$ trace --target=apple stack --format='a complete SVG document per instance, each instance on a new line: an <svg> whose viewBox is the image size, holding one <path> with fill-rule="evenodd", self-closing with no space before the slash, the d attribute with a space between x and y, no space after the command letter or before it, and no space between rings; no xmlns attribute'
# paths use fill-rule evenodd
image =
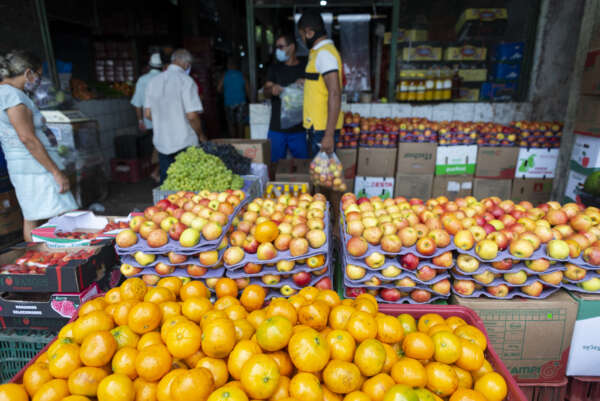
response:
<svg viewBox="0 0 600 401"><path fill-rule="evenodd" d="M438 134L439 124L423 118L407 118L396 121L399 131L399 141L412 143L417 142L437 142L438 138Z"/></svg>
<svg viewBox="0 0 600 401"><path fill-rule="evenodd" d="M477 143L478 133L478 124L473 122L453 121L448 122L441 122L439 125L438 137L439 137L438 141L439 145L469 145Z"/></svg>
<svg viewBox="0 0 600 401"><path fill-rule="evenodd" d="M344 118L344 124L337 143L336 147L340 149L350 149L357 148L360 135L360 115L356 113L345 113Z"/></svg>
<svg viewBox="0 0 600 401"><path fill-rule="evenodd" d="M477 144L484 146L500 146L511 147L516 145L519 131L516 127L507 126L500 124L487 122L489 123L481 123L478 127L478 135Z"/></svg>
<svg viewBox="0 0 600 401"><path fill-rule="evenodd" d="M560 122L544 122L522 121L511 122L511 126L515 127L519 132L519 146L523 147L542 148L559 148L562 135L563 124Z"/></svg>
<svg viewBox="0 0 600 401"><path fill-rule="evenodd" d="M342 195L341 204L342 225L340 226L343 252L344 285L347 297L355 297L366 290L374 294L380 302L399 303L403 302L416 303L427 303L450 296L451 285L448 270L454 265L453 254L454 247L449 234L442 229L426 225L428 214L419 214L426 209L421 200L415 199L408 201L402 197L383 201L376 197L368 199L364 198L357 199L354 194L349 193Z"/></svg>
<svg viewBox="0 0 600 401"><path fill-rule="evenodd" d="M442 203L442 209L448 211L448 207L455 211L452 218L459 221L450 227L448 214L442 218L443 223L452 234L457 253L456 267L452 270L453 280L453 292L459 296L468 297L485 296L495 298L508 299L516 296L540 299L548 296L562 287L575 291L596 292L600 291L600 279L596 271L600 265L600 210L571 203L562 206L556 202L549 202L535 207L527 201L516 204L512 201L491 197L478 202L470 197Z"/></svg>
<svg viewBox="0 0 600 401"><path fill-rule="evenodd" d="M278 296L291 296L302 288L310 285L325 289L331 289L333 275L331 253L329 204L323 194L310 195L305 193L296 197L289 194L284 194L275 199L256 198L239 213L233 230L229 236L229 247L224 251L223 260L226 271L226 276L236 280L238 287L243 288L250 284L257 284L270 289L267 298Z"/></svg>
<svg viewBox="0 0 600 401"><path fill-rule="evenodd" d="M233 223L234 218L246 203L246 194L240 190L228 190L220 193L202 191L198 193L182 191L171 195L145 210L143 215L134 215L130 221L130 228L122 231L116 237L116 250L121 259L121 273L126 277L141 276L147 284L154 285L161 277L176 276L203 279L222 277L225 270L221 261L228 244L226 234Z"/></svg>

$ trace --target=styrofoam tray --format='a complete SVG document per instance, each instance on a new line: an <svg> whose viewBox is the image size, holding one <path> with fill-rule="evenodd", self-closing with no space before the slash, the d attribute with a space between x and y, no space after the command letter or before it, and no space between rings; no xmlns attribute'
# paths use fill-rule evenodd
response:
<svg viewBox="0 0 600 401"><path fill-rule="evenodd" d="M204 267L211 268L217 266L221 263L222 257L226 249L225 247L219 251L218 260L215 264L211 265L204 265L200 263L197 257L197 254L191 255L185 255L189 257L186 262L180 263L171 263L166 255L158 255L153 263L143 266L138 263L135 259L133 255L123 255L121 258L121 262L129 264L135 267L143 268L156 266L159 263L163 263L167 265L174 266L186 266L190 264L195 264Z"/></svg>

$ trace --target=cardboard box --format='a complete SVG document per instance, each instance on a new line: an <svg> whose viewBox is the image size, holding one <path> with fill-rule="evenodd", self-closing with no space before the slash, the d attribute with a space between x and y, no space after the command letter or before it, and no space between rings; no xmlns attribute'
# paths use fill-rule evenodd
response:
<svg viewBox="0 0 600 401"><path fill-rule="evenodd" d="M411 44L411 46L404 47L402 50L402 61L442 61L442 47L437 46L433 46L426 43L421 43L419 44Z"/></svg>
<svg viewBox="0 0 600 401"><path fill-rule="evenodd" d="M600 295L596 294L589 294L570 292L571 297L578 303L578 309L576 321L574 326L566 372L567 376L600 376L600 365L598 362L598 353L600 350L600 337L598 333L600 329Z"/></svg>
<svg viewBox="0 0 600 401"><path fill-rule="evenodd" d="M432 197L445 196L451 200L458 198L472 195L473 183L473 176L435 176L433 182Z"/></svg>
<svg viewBox="0 0 600 401"><path fill-rule="evenodd" d="M478 199L482 199L487 197L496 196L502 199L509 199L511 195L512 185L512 179L495 179L479 178L475 178L473 186L473 196Z"/></svg>
<svg viewBox="0 0 600 401"><path fill-rule="evenodd" d="M284 193L289 193L293 194L294 192L301 193L305 192L308 193L312 193L313 186L310 181L303 182L281 181L269 181L266 185L266 190L268 194L269 188L271 188L271 193L276 197Z"/></svg>
<svg viewBox="0 0 600 401"><path fill-rule="evenodd" d="M436 143L411 143L401 142L398 146L397 162L396 173L405 175L410 174L427 174L431 175L435 172L437 145Z"/></svg>
<svg viewBox="0 0 600 401"><path fill-rule="evenodd" d="M600 110L600 97L596 96L580 96L579 102L577 107L577 111L574 128L574 132L577 133L600 134L600 113L597 112Z"/></svg>
<svg viewBox="0 0 600 401"><path fill-rule="evenodd" d="M419 42L428 40L428 31L420 29L398 29L398 36L397 41L398 43L403 42ZM384 44L387 45L391 43L392 33L390 32L384 32Z"/></svg>
<svg viewBox="0 0 600 401"><path fill-rule="evenodd" d="M236 139L220 138L212 140L212 141L219 144L229 144L236 148L242 155L251 159L255 163L263 163L269 165L271 162L271 145L269 140Z"/></svg>
<svg viewBox="0 0 600 401"><path fill-rule="evenodd" d="M564 379L568 352L571 341L578 306L576 301L564 291L562 289L544 300L522 299L501 300L482 298L463 298L452 295L451 303L464 306L473 309L484 322L490 342L512 375L520 382L530 383L543 382L557 382Z"/></svg>
<svg viewBox="0 0 600 401"><path fill-rule="evenodd" d="M511 194L511 199L517 202L522 201L529 201L535 205L547 202L550 198L552 190L553 180L551 179L522 179L514 178Z"/></svg>
<svg viewBox="0 0 600 401"><path fill-rule="evenodd" d="M559 149L555 148L520 148L519 150L515 172L515 178L554 178L554 176L559 155Z"/></svg>
<svg viewBox="0 0 600 401"><path fill-rule="evenodd" d="M89 251L93 252L92 256L86 259L72 259L60 266L48 266L43 274L25 274L9 273L0 275L0 291L17 292L79 292L86 288L94 282L103 278L107 271L117 264L118 260L113 247L100 245L85 247L75 247L59 249L52 249L42 243L23 243L15 246L9 251L0 255L0 266L12 264L28 251L49 252L64 252L68 254L74 254L80 251Z"/></svg>
<svg viewBox="0 0 600 401"><path fill-rule="evenodd" d="M357 170L357 161L358 149L337 149L336 154L342 164L343 168L343 178L353 183Z"/></svg>
<svg viewBox="0 0 600 401"><path fill-rule="evenodd" d="M582 173L579 171L571 169L568 173L567 181L565 189L565 195L564 202L574 202L581 203L581 200L578 194L577 190L583 189L584 183L587 178L588 174Z"/></svg>
<svg viewBox="0 0 600 401"><path fill-rule="evenodd" d="M437 146L436 158L435 175L472 175L475 173L477 157L477 145L453 145L449 146Z"/></svg>
<svg viewBox="0 0 600 401"><path fill-rule="evenodd" d="M588 52L584 66L584 69L581 82L581 94L586 95L600 95L600 50L594 50L589 52Z"/></svg>
<svg viewBox="0 0 600 401"><path fill-rule="evenodd" d="M395 186L394 195L395 197L402 196L408 198L419 198L423 200L428 200L431 196L434 176L431 174L397 174L395 178Z"/></svg>
<svg viewBox="0 0 600 401"><path fill-rule="evenodd" d="M393 196L394 192L394 177L379 177L357 176L354 183L354 193L359 197L368 197L378 196L382 199L386 199Z"/></svg>
<svg viewBox="0 0 600 401"><path fill-rule="evenodd" d="M311 161L310 159L282 159L277 162L275 177L275 181L304 182L310 181L310 176L309 169Z"/></svg>
<svg viewBox="0 0 600 401"><path fill-rule="evenodd" d="M397 148L377 148L361 147L358 152L357 169L357 176L376 177L389 177L393 178L395 174L397 150Z"/></svg>
<svg viewBox="0 0 600 401"><path fill-rule="evenodd" d="M516 163L519 152L519 148L515 147L500 147L478 146L478 151L477 158L478 162L476 166L475 176L479 178L497 178L510 179L514 178Z"/></svg>
<svg viewBox="0 0 600 401"><path fill-rule="evenodd" d="M571 168L580 168L582 173L586 170L591 169L596 169L600 168L600 137L598 137L582 134L574 134L575 137L571 155ZM573 163L577 164L574 167Z"/></svg>
<svg viewBox="0 0 600 401"><path fill-rule="evenodd" d="M487 57L487 47L479 47L466 44L462 46L451 46L447 47L444 51L444 60L449 61L485 61Z"/></svg>

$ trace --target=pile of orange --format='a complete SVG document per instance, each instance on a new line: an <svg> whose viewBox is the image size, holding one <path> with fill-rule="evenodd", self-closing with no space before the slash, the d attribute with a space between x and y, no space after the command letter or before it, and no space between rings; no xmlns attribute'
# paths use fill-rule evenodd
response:
<svg viewBox="0 0 600 401"><path fill-rule="evenodd" d="M25 372L21 384L0 384L0 401L83 401L95 399L99 401L237 401L259 400L280 401L421 401L428 400L473 401L501 401L507 394L506 383L485 358L486 338L484 334L458 317L443 318L436 314L425 314L417 320L406 313L396 317L379 313L376 299L366 293L352 299L341 300L335 291L307 287L289 298L274 298L264 307L265 289L257 285L246 286L239 299L225 291L218 292L218 299L211 303L208 289L199 281L184 283L175 276L161 279L156 287L147 287L140 278L131 278L105 295L81 305L78 320L66 325L60 332L57 339Z"/></svg>

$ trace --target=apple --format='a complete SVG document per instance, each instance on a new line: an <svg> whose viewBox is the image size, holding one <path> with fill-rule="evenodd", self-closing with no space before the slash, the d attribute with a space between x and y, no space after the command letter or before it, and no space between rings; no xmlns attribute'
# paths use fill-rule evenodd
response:
<svg viewBox="0 0 600 401"><path fill-rule="evenodd" d="M578 286L586 291L592 292L596 292L600 291L600 278L596 277L592 277L594 278L589 279L577 284Z"/></svg>
<svg viewBox="0 0 600 401"><path fill-rule="evenodd" d="M136 232L132 229L127 229L120 231L117 235L115 240L117 245L122 248L126 248L130 247L134 245L138 242L138 238Z"/></svg>
<svg viewBox="0 0 600 401"><path fill-rule="evenodd" d="M147 207L144 211L144 216L146 220L151 220L152 218L156 213L160 212L160 209L155 206L149 206L151 207Z"/></svg>
<svg viewBox="0 0 600 401"><path fill-rule="evenodd" d="M201 231L204 238L209 241L215 240L220 237L223 231L222 226L218 223L213 221L209 221L209 222L205 224ZM198 232L197 230L194 231Z"/></svg>
<svg viewBox="0 0 600 401"><path fill-rule="evenodd" d="M207 278L205 281L206 286L211 289L214 289L216 286L217 281L218 283L219 278Z"/></svg>
<svg viewBox="0 0 600 401"><path fill-rule="evenodd" d="M420 261L419 257L411 253L407 253L409 254L402 255L400 258L400 262L402 267L409 270L413 270L414 271L417 267Z"/></svg>
<svg viewBox="0 0 600 401"><path fill-rule="evenodd" d="M170 238L176 241L180 239L181 235L186 228L187 228L184 224L179 221L176 222L170 226L168 233Z"/></svg>
<svg viewBox="0 0 600 401"><path fill-rule="evenodd" d="M323 278L316 282L314 286L319 289L324 290L328 290L332 289L332 283L330 278L328 277L323 277Z"/></svg>
<svg viewBox="0 0 600 401"><path fill-rule="evenodd" d="M191 227L199 231L201 231L208 222L209 221L204 218L200 217L195 217L191 222L190 227Z"/></svg>
<svg viewBox="0 0 600 401"><path fill-rule="evenodd" d="M139 215L132 217L129 223L129 227L135 232L139 232L141 225L144 221L146 221L144 217Z"/></svg>
<svg viewBox="0 0 600 401"><path fill-rule="evenodd" d="M478 259L470 255L466 254L459 254L457 258L457 266L460 270L464 272L471 273L475 271L479 268L480 264Z"/></svg>
<svg viewBox="0 0 600 401"><path fill-rule="evenodd" d="M469 227L469 230L472 234L476 242L478 242L486 238L487 234L485 230L480 226L473 226Z"/></svg>
<svg viewBox="0 0 600 401"><path fill-rule="evenodd" d="M447 279L443 279L438 282L434 283L430 288L435 292L439 294L446 295L450 293L451 288L451 284L449 280Z"/></svg>
<svg viewBox="0 0 600 401"><path fill-rule="evenodd" d="M263 267L263 265L252 263L250 262L246 264L243 269L246 274L256 274L261 272Z"/></svg>
<svg viewBox="0 0 600 401"><path fill-rule="evenodd" d="M181 264L185 262L187 260L188 256L175 253L175 252L172 251L167 254L169 262L172 264Z"/></svg>
<svg viewBox="0 0 600 401"><path fill-rule="evenodd" d="M563 275L570 280L575 281L579 281L583 279L586 275L586 270L574 264L568 263L565 264L566 270Z"/></svg>
<svg viewBox="0 0 600 401"><path fill-rule="evenodd" d="M472 295L475 290L475 284L473 281L469 280L454 280L453 287L454 291L460 295L467 296L468 296Z"/></svg>
<svg viewBox="0 0 600 401"><path fill-rule="evenodd" d="M292 237L297 238L304 238L309 230L307 225L305 223L301 223L294 226L293 226L291 234L292 234Z"/></svg>
<svg viewBox="0 0 600 401"><path fill-rule="evenodd" d="M168 232L173 225L178 222L178 219L175 218L171 216L167 216L167 217L163 219L160 223L160 228L166 232Z"/></svg>
<svg viewBox="0 0 600 401"><path fill-rule="evenodd" d="M476 254L482 259L486 260L490 260L496 258L498 253L498 248L497 244L493 241L489 239L485 239L477 243L475 250Z"/></svg>
<svg viewBox="0 0 600 401"><path fill-rule="evenodd" d="M518 239L511 241L510 248L509 246L509 251L511 255L517 258L530 258L534 251L534 247L532 243L526 239L518 238Z"/></svg>
<svg viewBox="0 0 600 401"><path fill-rule="evenodd" d="M437 266L444 267L448 268L452 266L453 262L453 255L451 251L447 251L433 258L432 259L432 263L436 265Z"/></svg>
<svg viewBox="0 0 600 401"><path fill-rule="evenodd" d="M225 264L230 266L235 265L242 261L244 258L245 254L242 248L238 246L234 246L229 248L224 252L223 257L223 261ZM207 265L207 264L200 262L203 264Z"/></svg>
<svg viewBox="0 0 600 401"><path fill-rule="evenodd" d="M436 277L437 273L436 270L427 265L425 265L416 271L416 277L420 280L424 282L427 282L431 280Z"/></svg>
<svg viewBox="0 0 600 401"><path fill-rule="evenodd" d="M381 273L384 277L391 278L395 277L402 273L402 270L396 266L392 265L390 265L385 268L381 270Z"/></svg>
<svg viewBox="0 0 600 401"><path fill-rule="evenodd" d="M469 250L473 247L475 242L474 238L472 234L469 230L459 230L454 237L454 244L460 249L465 250Z"/></svg>
<svg viewBox="0 0 600 401"><path fill-rule="evenodd" d="M152 263L156 260L156 256L157 255L144 253L140 251L138 251L134 253L134 258L138 264L143 265L141 266L146 266Z"/></svg>
<svg viewBox="0 0 600 401"><path fill-rule="evenodd" d="M410 297L416 302L420 303L424 303L428 302L431 298L431 293L426 290L420 289L415 289L417 290L413 290L410 294Z"/></svg>
<svg viewBox="0 0 600 401"><path fill-rule="evenodd" d="M398 234L402 242L403 246L407 247L411 247L412 246L417 242L418 238L417 233L415 229L411 227L404 227L404 228L400 230L399 234Z"/></svg>
<svg viewBox="0 0 600 401"><path fill-rule="evenodd" d="M416 282L412 279L409 277L405 277L401 279L396 281L395 284L398 287L411 288L416 286Z"/></svg>
<svg viewBox="0 0 600 401"><path fill-rule="evenodd" d="M296 257L304 255L308 252L309 248L309 244L307 240L304 238L293 238L290 242L289 249L291 256Z"/></svg>
<svg viewBox="0 0 600 401"><path fill-rule="evenodd" d="M566 259L569 257L570 251L569 245L563 240L555 240L548 241L547 248L547 253L551 258L558 259Z"/></svg>
<svg viewBox="0 0 600 401"><path fill-rule="evenodd" d="M546 220L553 226L564 224L568 223L568 217L566 213L562 210L557 210L553 209L548 211L545 217Z"/></svg>
<svg viewBox="0 0 600 401"><path fill-rule="evenodd" d="M141 268L133 267L133 266L129 264L123 263L120 268L120 271L123 276L128 277L132 276L141 272L142 270Z"/></svg>
<svg viewBox="0 0 600 401"><path fill-rule="evenodd" d="M489 239L493 240L498 245L498 249L500 250L504 250L508 247L509 241L507 237L503 232L499 231L496 231L491 233L486 237Z"/></svg>
<svg viewBox="0 0 600 401"><path fill-rule="evenodd" d="M504 223L500 220L496 219L493 219L488 222L488 223L493 226L496 231L503 229L505 227Z"/></svg>
<svg viewBox="0 0 600 401"><path fill-rule="evenodd" d="M258 247L256 253L258 259L261 260L269 260L275 258L277 255L277 251L273 244L269 242L265 242L267 243L261 243Z"/></svg>
<svg viewBox="0 0 600 401"><path fill-rule="evenodd" d="M550 266L550 261L546 259L542 258L538 258L540 259L533 260L529 260L525 261L525 265L530 269L537 272L543 272L547 270Z"/></svg>
<svg viewBox="0 0 600 401"><path fill-rule="evenodd" d="M244 241L243 248L245 252L251 254L255 254L259 245L258 241L251 235L248 235L245 239Z"/></svg>
<svg viewBox="0 0 600 401"><path fill-rule="evenodd" d="M557 286L562 282L563 276L563 272L561 271L555 271L553 272L539 275L539 278L546 283Z"/></svg>
<svg viewBox="0 0 600 401"><path fill-rule="evenodd" d="M509 292L509 290L508 286L504 284L499 284L501 285L486 287L486 291L493 296L502 298L507 296Z"/></svg>
<svg viewBox="0 0 600 401"><path fill-rule="evenodd" d="M434 229L430 231L429 231L427 235L429 237L433 239L434 239L437 248L443 248L447 247L450 243L451 242L451 238L449 234L445 231L441 229Z"/></svg>
<svg viewBox="0 0 600 401"><path fill-rule="evenodd" d="M566 238L574 234L574 231L569 224L563 224L561 225L554 226L554 229L557 230L561 234L563 238Z"/></svg>
<svg viewBox="0 0 600 401"><path fill-rule="evenodd" d="M528 285L521 287L520 290L521 291L526 294L530 296L537 297L539 297L543 290L543 286L541 282L537 281L534 281L534 282Z"/></svg>
<svg viewBox="0 0 600 401"><path fill-rule="evenodd" d="M523 270L519 270L519 271L511 273L504 273L503 277L505 281L509 283L514 285L518 285L522 284L526 282L528 278L527 273Z"/></svg>
<svg viewBox="0 0 600 401"><path fill-rule="evenodd" d="M591 265L596 266L600 266L600 247L593 245L595 246L591 246L584 250L583 254L583 258L585 262Z"/></svg>
<svg viewBox="0 0 600 401"><path fill-rule="evenodd" d="M365 258L365 262L369 267L373 269L377 269L381 267L385 262L386 259L384 255L378 252L374 252Z"/></svg>
<svg viewBox="0 0 600 401"><path fill-rule="evenodd" d="M401 239L395 234L390 234L388 235L384 235L381 240L381 247L383 251L391 253L397 253L401 250L403 245Z"/></svg>
<svg viewBox="0 0 600 401"><path fill-rule="evenodd" d="M383 231L378 226L375 226L371 227L367 227L363 232L362 237L368 242L373 245L378 245L383 235Z"/></svg>
<svg viewBox="0 0 600 401"><path fill-rule="evenodd" d="M423 255L427 256L431 256L436 250L436 246L434 241L430 238L426 237L422 237L417 241L416 248L417 252L418 252Z"/></svg>
<svg viewBox="0 0 600 401"><path fill-rule="evenodd" d="M245 240L248 234L244 232L239 230L235 230L237 231L232 232L229 236L230 245L233 246L239 246L239 247L243 246Z"/></svg>
<svg viewBox="0 0 600 401"><path fill-rule="evenodd" d="M310 273L306 272L299 272L292 275L292 279L295 284L299 287L304 287L308 285L310 283L312 276Z"/></svg>
<svg viewBox="0 0 600 401"><path fill-rule="evenodd" d="M346 249L349 255L354 257L358 257L363 256L367 252L368 248L368 244L366 240L360 237L353 237L346 243Z"/></svg>
<svg viewBox="0 0 600 401"><path fill-rule="evenodd" d="M158 248L163 246L168 243L168 233L158 228L151 231L148 235L146 240L148 245L152 248Z"/></svg>
<svg viewBox="0 0 600 401"><path fill-rule="evenodd" d="M144 274L142 277L142 279L147 286L154 286L160 281L160 277L158 275L154 274Z"/></svg>
<svg viewBox="0 0 600 401"><path fill-rule="evenodd" d="M530 241L534 249L535 250L536 250L540 247L541 243L540 239L533 233L531 232L525 232L521 234L520 233L519 239L524 239Z"/></svg>
<svg viewBox="0 0 600 401"><path fill-rule="evenodd" d="M347 221L346 225L347 227L346 231L349 235L354 236L361 236L365 228L361 220L353 220L351 221Z"/></svg>
<svg viewBox="0 0 600 401"><path fill-rule="evenodd" d="M384 301L389 302L397 302L401 297L402 299L402 293L398 289L392 288L384 288L380 291L379 295Z"/></svg>
<svg viewBox="0 0 600 401"><path fill-rule="evenodd" d="M315 249L319 248L325 244L327 240L326 235L324 231L320 229L314 229L316 230L311 230L306 233L306 238L308 241L311 248Z"/></svg>
<svg viewBox="0 0 600 401"><path fill-rule="evenodd" d="M175 266L165 264L165 263L161 262L157 263L155 267L154 267L157 274L162 275L166 275L170 274L175 270Z"/></svg>
<svg viewBox="0 0 600 401"><path fill-rule="evenodd" d="M575 231L582 232L587 231L595 224L590 216L586 214L582 213L583 214L578 214L571 218L569 222L571 226Z"/></svg>
<svg viewBox="0 0 600 401"><path fill-rule="evenodd" d="M496 277L495 274L488 270L486 270L482 272L483 273L473 275L473 278L481 283L485 285L492 283Z"/></svg>
<svg viewBox="0 0 600 401"><path fill-rule="evenodd" d="M180 245L184 247L192 247L196 246L199 242L200 238L200 233L196 230L192 228L186 228L182 233L179 240Z"/></svg>
<svg viewBox="0 0 600 401"><path fill-rule="evenodd" d="M298 291L296 290L289 285L287 284L281 287L279 291L285 297L289 297L293 295Z"/></svg>

